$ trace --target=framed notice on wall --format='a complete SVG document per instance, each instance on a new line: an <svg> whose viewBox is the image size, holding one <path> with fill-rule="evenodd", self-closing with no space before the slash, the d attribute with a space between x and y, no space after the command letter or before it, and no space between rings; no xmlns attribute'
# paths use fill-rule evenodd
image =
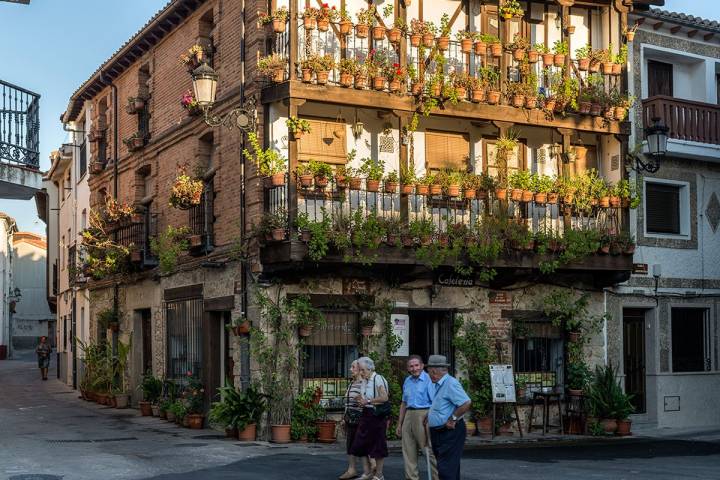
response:
<svg viewBox="0 0 720 480"><path fill-rule="evenodd" d="M513 369L511 365L489 365L490 371L493 403L516 403L516 398Z"/></svg>
<svg viewBox="0 0 720 480"><path fill-rule="evenodd" d="M391 321L393 329L393 333L399 337L401 341L401 343L399 347L393 355L393 356L404 357L409 356L409 315L405 314L391 314Z"/></svg>

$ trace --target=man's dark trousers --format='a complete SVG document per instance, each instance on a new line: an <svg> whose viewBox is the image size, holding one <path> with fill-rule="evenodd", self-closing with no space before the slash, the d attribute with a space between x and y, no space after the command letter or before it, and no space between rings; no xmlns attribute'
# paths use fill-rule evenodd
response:
<svg viewBox="0 0 720 480"><path fill-rule="evenodd" d="M462 457L466 434L466 428L464 420L460 420L456 424L454 429L448 429L444 427L437 429L430 429L431 439L433 452L437 460L438 475L440 480L460 480L460 462Z"/></svg>

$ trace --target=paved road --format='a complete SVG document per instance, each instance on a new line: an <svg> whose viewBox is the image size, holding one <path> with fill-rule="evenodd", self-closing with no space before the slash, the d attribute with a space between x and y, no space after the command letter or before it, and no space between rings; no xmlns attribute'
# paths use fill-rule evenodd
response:
<svg viewBox="0 0 720 480"><path fill-rule="evenodd" d="M344 469L344 456L337 446L305 445L273 446L261 442L246 444L222 439L216 432L208 430L198 432L176 427L158 419L139 417L136 411L111 409L78 400L77 393L54 380L40 382L31 356L24 359L0 362L0 480L66 480L129 479L186 480L252 479L275 480L334 479ZM463 479L588 479L637 480L720 479L720 442L665 438L661 439L638 438L589 444L557 446L517 445L467 451L463 460ZM387 480L403 480L402 467L398 453L388 459Z"/></svg>

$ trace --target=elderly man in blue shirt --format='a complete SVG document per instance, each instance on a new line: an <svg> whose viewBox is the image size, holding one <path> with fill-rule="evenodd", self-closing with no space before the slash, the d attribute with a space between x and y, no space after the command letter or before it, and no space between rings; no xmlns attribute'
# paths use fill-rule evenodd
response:
<svg viewBox="0 0 720 480"><path fill-rule="evenodd" d="M424 365L422 357L418 355L411 355L407 362L407 369L410 375L404 380L402 399L396 432L397 436L402 438L402 447L406 480L419 480L418 465L418 449L424 449L428 444L428 440L424 425L424 421L431 405L434 392L434 387L429 376L424 370ZM437 466L434 455L430 454L430 463L433 480L438 480Z"/></svg>
<svg viewBox="0 0 720 480"><path fill-rule="evenodd" d="M430 432L432 448L437 461L439 480L460 480L460 463L465 442L466 430L463 416L471 408L471 401L458 380L448 374L449 363L444 355L431 355L427 365L429 375L434 385L435 391L432 404L427 416L427 423Z"/></svg>

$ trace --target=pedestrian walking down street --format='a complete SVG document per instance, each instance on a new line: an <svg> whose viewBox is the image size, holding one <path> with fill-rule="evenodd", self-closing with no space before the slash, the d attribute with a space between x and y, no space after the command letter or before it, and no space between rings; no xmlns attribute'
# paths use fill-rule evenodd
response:
<svg viewBox="0 0 720 480"><path fill-rule="evenodd" d="M41 370L42 380L47 381L48 370L50 362L50 357L52 350L52 348L48 342L46 336L40 336L40 342L36 348L36 352L38 359L38 366Z"/></svg>
<svg viewBox="0 0 720 480"><path fill-rule="evenodd" d="M345 430L346 442L346 451L348 455L348 466L346 471L338 477L341 480L348 480L357 477L357 464L359 459L351 454L351 450L360 418L363 412L363 407L358 403L364 389L365 383L360 373L358 360L354 360L351 364L350 369L351 380L345 395L345 409L343 417L343 422ZM369 468L362 475L370 475Z"/></svg>
<svg viewBox="0 0 720 480"><path fill-rule="evenodd" d="M404 380L402 397L396 435L402 439L402 448L406 480L419 480L418 465L418 448L427 452L428 440L424 422L432 402L435 387L428 374L424 370L424 365L422 357L418 355L411 355L407 362L407 368L410 375ZM438 476L436 459L434 455L430 453L430 460L432 479L437 480Z"/></svg>
<svg viewBox="0 0 720 480"><path fill-rule="evenodd" d="M358 401L363 407L363 412L359 422L350 453L357 457L364 457L364 473L359 480L384 480L383 471L384 460L388 455L386 435L387 421L390 411L388 383L385 378L375 372L375 365L373 360L367 357L357 359L361 374L366 383L363 392Z"/></svg>
<svg viewBox="0 0 720 480"><path fill-rule="evenodd" d="M471 408L471 401L458 380L448 374L449 363L444 355L431 355L427 365L429 375L435 387L435 394L427 418L427 423L430 433L432 449L437 461L439 480L460 480L460 463L463 452L466 434L466 427L462 416Z"/></svg>

